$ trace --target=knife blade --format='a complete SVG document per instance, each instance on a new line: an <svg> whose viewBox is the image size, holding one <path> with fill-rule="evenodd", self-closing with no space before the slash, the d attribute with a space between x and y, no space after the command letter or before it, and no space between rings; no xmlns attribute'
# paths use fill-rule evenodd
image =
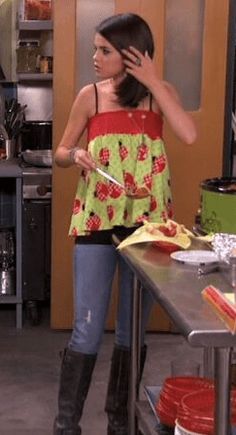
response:
<svg viewBox="0 0 236 435"><path fill-rule="evenodd" d="M103 176L110 181L117 185L125 190L125 186L121 183L115 178L100 168L98 167L96 167L96 171L101 175Z"/></svg>

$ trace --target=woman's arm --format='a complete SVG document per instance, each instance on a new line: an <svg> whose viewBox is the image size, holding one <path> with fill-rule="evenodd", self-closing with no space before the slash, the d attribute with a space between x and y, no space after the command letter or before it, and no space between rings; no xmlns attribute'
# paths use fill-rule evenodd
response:
<svg viewBox="0 0 236 435"><path fill-rule="evenodd" d="M138 50L133 47L130 47L130 51L122 50L125 56L124 63L126 66L126 71L132 75L145 86L147 87L153 96L160 110L172 129L179 138L187 144L192 144L196 139L196 129L195 124L190 114L185 111L182 106L178 95L175 89L171 84L161 80L158 77L152 59L147 55L142 55ZM140 59L140 66L136 62L137 58Z"/></svg>
<svg viewBox="0 0 236 435"><path fill-rule="evenodd" d="M195 141L197 136L195 124L190 114L183 109L180 99L174 87L170 83L159 80L157 80L149 90L151 92L166 120L172 129L179 138L187 144L191 144Z"/></svg>
<svg viewBox="0 0 236 435"><path fill-rule="evenodd" d="M90 155L86 149L79 148L78 143L87 125L89 117L92 116L94 109L94 89L93 85L88 85L81 90L75 100L72 107L66 127L61 140L57 148L55 155L55 161L58 166L66 168L74 164L81 166L86 169L90 169L94 167L94 163Z"/></svg>

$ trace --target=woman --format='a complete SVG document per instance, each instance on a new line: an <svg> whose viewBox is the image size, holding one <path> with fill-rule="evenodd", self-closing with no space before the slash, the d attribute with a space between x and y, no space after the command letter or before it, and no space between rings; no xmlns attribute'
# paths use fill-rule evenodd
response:
<svg viewBox="0 0 236 435"><path fill-rule="evenodd" d="M160 222L172 216L170 184L168 166L162 135L162 126L164 117L178 137L187 144L194 142L196 135L194 123L182 107L177 94L171 85L159 79L152 60L154 52L153 38L149 27L143 19L135 14L127 13L109 17L96 27L95 40L94 67L100 82L83 87L73 105L64 134L56 152L55 161L61 167L77 166L82 169L75 200L69 234L75 237L74 259L75 313L74 327L70 341L65 351L62 363L59 396L59 410L54 425L54 434L81 434L79 423L103 333L110 296L112 281L117 263L119 268L119 302L114 345L105 409L108 414L108 435L128 435L127 405L131 336L131 312L133 275L112 244L112 233L121 239L128 236L145 220ZM144 331L151 304L151 298L148 292L143 292L143 303L141 365L144 365L146 350L144 342ZM125 189L107 180L96 171L97 166L124 183ZM141 199L130 198L126 191L136 192L141 187L145 187L148 195ZM86 128L89 141L86 149L79 148L78 142Z"/></svg>

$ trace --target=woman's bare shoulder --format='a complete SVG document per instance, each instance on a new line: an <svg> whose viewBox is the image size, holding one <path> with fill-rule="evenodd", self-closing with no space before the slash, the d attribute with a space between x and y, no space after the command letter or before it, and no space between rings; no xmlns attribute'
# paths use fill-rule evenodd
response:
<svg viewBox="0 0 236 435"><path fill-rule="evenodd" d="M75 114L84 116L87 118L91 117L94 114L96 102L95 101L95 95L94 84L90 84L85 86L78 92L73 104L72 110Z"/></svg>
<svg viewBox="0 0 236 435"><path fill-rule="evenodd" d="M95 98L95 93L94 84L89 84L85 86L78 92L78 93L75 100L75 105L79 105L83 104L84 106L84 107L88 108L94 104Z"/></svg>

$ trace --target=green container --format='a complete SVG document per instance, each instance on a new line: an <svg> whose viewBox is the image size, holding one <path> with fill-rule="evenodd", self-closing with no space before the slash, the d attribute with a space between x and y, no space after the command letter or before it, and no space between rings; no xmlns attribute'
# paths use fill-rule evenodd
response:
<svg viewBox="0 0 236 435"><path fill-rule="evenodd" d="M204 180L201 184L201 220L200 220L202 229L207 232L236 234L236 178L222 177L224 178L216 178Z"/></svg>

